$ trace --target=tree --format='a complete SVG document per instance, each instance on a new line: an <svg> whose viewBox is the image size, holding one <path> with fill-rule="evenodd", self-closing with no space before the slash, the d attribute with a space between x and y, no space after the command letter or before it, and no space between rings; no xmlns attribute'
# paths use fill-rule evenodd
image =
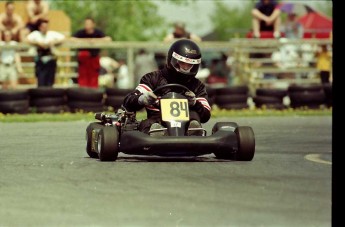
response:
<svg viewBox="0 0 345 227"><path fill-rule="evenodd" d="M102 30L114 40L127 41L137 41L158 40L162 40L165 31L164 28L166 23L164 18L156 14L157 6L154 2L146 0L138 1L140 0L124 1L83 1L79 0L75 1L69 1L51 1L50 4L52 9L57 9L65 11L67 15L71 18L72 24L72 34L83 27L84 19L89 16L93 17L96 22L98 28Z"/></svg>
<svg viewBox="0 0 345 227"><path fill-rule="evenodd" d="M251 29L251 11L253 7L253 1L244 1L241 8L237 7L231 8L224 4L224 2L219 1L215 1L215 12L210 17L213 24L215 34L219 41L227 41L231 38L235 36L239 36L243 37L245 33Z"/></svg>

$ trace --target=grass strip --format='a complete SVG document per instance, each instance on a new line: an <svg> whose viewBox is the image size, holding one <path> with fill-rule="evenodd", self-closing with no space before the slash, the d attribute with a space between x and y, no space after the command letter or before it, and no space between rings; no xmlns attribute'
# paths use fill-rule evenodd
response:
<svg viewBox="0 0 345 227"><path fill-rule="evenodd" d="M290 108L282 110L264 109L254 109L234 110L230 110L220 109L215 107L212 111L212 118L227 117L254 117L287 116L332 116L332 108L314 109L302 108L298 109L294 109ZM77 121L94 121L94 113L88 112L90 113L81 112L73 113L66 112L55 114L45 113L37 114L39 113L19 114L4 114L0 113L0 122L8 123L13 122L54 122ZM146 114L143 110L137 113L137 120L146 119Z"/></svg>

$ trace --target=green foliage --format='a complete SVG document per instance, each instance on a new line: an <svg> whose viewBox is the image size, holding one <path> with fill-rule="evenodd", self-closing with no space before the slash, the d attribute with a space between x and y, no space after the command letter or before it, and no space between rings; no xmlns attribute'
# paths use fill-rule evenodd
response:
<svg viewBox="0 0 345 227"><path fill-rule="evenodd" d="M215 12L211 16L211 20L213 24L216 35L220 41L227 41L235 36L243 37L245 33L251 29L251 11L254 5L253 1L243 1L243 5L240 7L230 7L220 1L215 1Z"/></svg>
<svg viewBox="0 0 345 227"><path fill-rule="evenodd" d="M164 26L166 23L163 17L156 14L157 6L153 1L140 0L122 1L111 0L113 1L84 1L78 0L76 1L52 1L51 5L53 9L57 9L65 11L67 15L71 18L72 24L72 34L78 30L83 28L85 18L89 16L94 18L98 27L115 40L126 41L134 41L161 40L164 35Z"/></svg>

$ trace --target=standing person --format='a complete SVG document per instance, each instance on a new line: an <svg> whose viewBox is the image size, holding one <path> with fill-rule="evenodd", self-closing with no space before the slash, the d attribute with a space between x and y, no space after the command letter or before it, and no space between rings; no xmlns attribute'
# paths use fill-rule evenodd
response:
<svg viewBox="0 0 345 227"><path fill-rule="evenodd" d="M328 49L327 45L323 44L320 48L316 55L317 59L317 64L316 66L319 71L320 79L322 84L325 84L330 83L330 79L332 63L332 57L331 53Z"/></svg>
<svg viewBox="0 0 345 227"><path fill-rule="evenodd" d="M154 71L158 69L158 66L154 58L154 55L149 53L144 49L140 49L135 59L134 65L134 69L135 83L138 83L143 75L144 75L149 72Z"/></svg>
<svg viewBox="0 0 345 227"><path fill-rule="evenodd" d="M137 111L145 107L147 114L147 119L140 122L139 130L145 133L149 133L149 130L163 128L161 117L161 112L157 106L158 98L153 92L157 87L168 84L180 84L186 86L191 92L184 92L188 100L191 120L188 123L188 128L201 128L201 123L205 123L210 119L211 113L211 108L207 100L208 98L205 85L195 77L199 69L201 62L201 51L196 43L188 39L180 39L172 44L168 51L166 65L163 69L145 74L141 79L139 84L134 91L127 95L123 104L126 109L130 111ZM190 135L201 135L199 131L191 131Z"/></svg>
<svg viewBox="0 0 345 227"><path fill-rule="evenodd" d="M302 39L304 34L304 31L303 26L297 19L297 15L294 13L289 13L287 16L287 18L283 26L282 30L285 34L285 37L289 39Z"/></svg>
<svg viewBox="0 0 345 227"><path fill-rule="evenodd" d="M274 0L260 0L260 1L256 3L255 7L252 11L253 21L252 19L253 33L254 38L260 38L260 32L263 31L272 31L273 33L274 38L280 38L280 25L281 21L280 16L280 10L278 6L278 3Z"/></svg>
<svg viewBox="0 0 345 227"><path fill-rule="evenodd" d="M9 1L5 3L5 12L1 13L0 16L0 31L2 34L5 30L9 30L12 34L12 39L17 41L21 41L20 38L20 33L24 26L22 18L17 14L14 12L15 8L14 3Z"/></svg>
<svg viewBox="0 0 345 227"><path fill-rule="evenodd" d="M178 39L183 39L181 38L190 39L195 42L199 42L203 40L198 36L195 34L191 33L186 30L185 25L183 22L176 22L174 25L174 31L170 34L169 34L164 38L164 42L172 42L177 40Z"/></svg>
<svg viewBox="0 0 345 227"><path fill-rule="evenodd" d="M38 24L39 20L48 20L49 6L48 2L47 1L35 0L28 0L27 4L26 5L26 10L28 17L28 21L24 29L22 30L21 35L21 39L24 40L29 33L33 31L38 30Z"/></svg>
<svg viewBox="0 0 345 227"><path fill-rule="evenodd" d="M117 75L116 87L119 89L128 89L132 88L131 84L132 84L129 77L129 70L125 60L123 59L119 59L119 67Z"/></svg>
<svg viewBox="0 0 345 227"><path fill-rule="evenodd" d="M5 89L16 89L17 85L18 77L18 73L23 76L23 68L22 68L20 55L17 53L15 49L2 49L0 53L0 80L2 83L2 88ZM4 37L4 41L0 41L0 45L14 46L17 45L17 42L12 40L12 33L8 30L3 33Z"/></svg>
<svg viewBox="0 0 345 227"><path fill-rule="evenodd" d="M53 48L61 43L65 40L65 36L59 32L53 31L48 30L49 24L48 20L39 20L38 25L38 30L30 33L27 37L27 42L32 45L35 45L37 50L37 55L35 58L35 73L38 82L38 86L53 86L55 79L56 70L57 66L57 61L56 57L53 52Z"/></svg>
<svg viewBox="0 0 345 227"><path fill-rule="evenodd" d="M78 82L79 86L84 87L98 88L98 79L100 68L100 49L89 49L83 48L85 49L79 49L77 57L79 65L78 68ZM106 41L111 41L111 37L107 36L100 30L96 28L96 24L92 18L86 18L84 22L84 28L76 32L71 39L73 41L81 41L89 44L96 43L100 43Z"/></svg>
<svg viewBox="0 0 345 227"><path fill-rule="evenodd" d="M115 82L116 78L115 74L115 70L119 68L120 65L118 61L117 61L113 58L110 57L107 51L102 51L100 59L100 67L99 86L108 87L114 87Z"/></svg>

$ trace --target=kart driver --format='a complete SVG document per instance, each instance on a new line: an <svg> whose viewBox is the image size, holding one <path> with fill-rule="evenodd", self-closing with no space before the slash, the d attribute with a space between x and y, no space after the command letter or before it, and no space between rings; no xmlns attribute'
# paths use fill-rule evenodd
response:
<svg viewBox="0 0 345 227"><path fill-rule="evenodd" d="M158 104L158 97L152 92L157 88L163 85L170 84L180 84L185 86L192 92L185 92L185 95L188 100L190 115L190 120L188 125L187 123L188 128L201 128L201 123L206 123L210 118L211 112L211 108L207 100L208 98L205 86L199 79L195 78L201 63L201 53L197 44L189 39L180 39L172 44L168 52L167 61L163 69L162 69L145 74L141 79L139 84L136 89L125 97L123 105L128 111L137 111L145 107L147 112L147 119L140 122L139 130L146 133L153 129L163 128L161 120L161 116ZM203 131L198 130L190 131L188 135L194 135L201 136Z"/></svg>

